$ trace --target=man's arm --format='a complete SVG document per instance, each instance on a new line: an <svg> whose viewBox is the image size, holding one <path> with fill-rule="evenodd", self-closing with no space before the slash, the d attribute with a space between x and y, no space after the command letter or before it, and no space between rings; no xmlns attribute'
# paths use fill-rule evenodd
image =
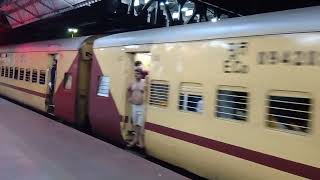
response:
<svg viewBox="0 0 320 180"><path fill-rule="evenodd" d="M127 94L126 100L127 98L130 102L130 98L132 94L132 91L131 86L132 88L132 84L131 82L127 88L127 91L126 96Z"/></svg>

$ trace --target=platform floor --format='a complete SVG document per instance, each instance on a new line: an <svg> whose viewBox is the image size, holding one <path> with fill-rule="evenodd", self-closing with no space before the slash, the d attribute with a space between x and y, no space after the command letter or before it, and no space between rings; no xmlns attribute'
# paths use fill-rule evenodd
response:
<svg viewBox="0 0 320 180"><path fill-rule="evenodd" d="M116 147L87 135L49 119L41 115L19 106L0 98L0 180L115 180L119 179L121 180L128 179L133 180L172 179L177 180L186 178L160 166Z"/></svg>

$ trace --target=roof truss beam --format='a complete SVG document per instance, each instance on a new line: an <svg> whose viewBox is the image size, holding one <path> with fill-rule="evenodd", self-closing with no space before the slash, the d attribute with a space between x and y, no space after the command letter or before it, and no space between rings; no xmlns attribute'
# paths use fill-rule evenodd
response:
<svg viewBox="0 0 320 180"><path fill-rule="evenodd" d="M26 8L28 6L22 6L18 4L18 1L14 2L14 4L19 8L29 13L30 14L35 17L38 17L39 15L34 13L30 11ZM34 7L34 4L30 5Z"/></svg>

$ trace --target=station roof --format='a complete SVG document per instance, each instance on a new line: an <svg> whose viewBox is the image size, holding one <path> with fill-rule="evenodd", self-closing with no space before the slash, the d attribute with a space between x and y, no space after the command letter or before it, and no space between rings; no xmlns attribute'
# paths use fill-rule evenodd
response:
<svg viewBox="0 0 320 180"><path fill-rule="evenodd" d="M300 8L320 5L320 1L318 0L235 0L198 0L200 1L229 10L242 15L244 16L247 15L257 14L269 12L280 11L284 10Z"/></svg>
<svg viewBox="0 0 320 180"><path fill-rule="evenodd" d="M47 18L54 15L76 9L84 6L88 6L94 3L101 1L102 0L0 0L0 11L6 18L8 24L13 28L19 27L39 20ZM7 22L1 22L4 24Z"/></svg>
<svg viewBox="0 0 320 180"><path fill-rule="evenodd" d="M128 6L132 0L0 0L0 44L10 44L71 37L67 30L71 27L80 29L77 36L84 36L98 34L109 34L136 30L153 28L166 26L165 22L160 20L158 24L150 21L142 14L141 16L132 14L128 14ZM237 17L276 11L314 6L320 6L320 0L270 0L266 1L256 0L243 0L239 1L229 0L160 0L167 4L173 16L177 12L178 2L186 2L183 6L191 12L197 6L194 4L203 4L219 12L219 10L226 12L228 17ZM216 19L221 20L222 18L215 11L207 18L210 20ZM148 0L134 0L145 5ZM187 22L189 17L184 17L183 22ZM150 12L150 17L154 12ZM186 16L186 11L183 15Z"/></svg>
<svg viewBox="0 0 320 180"><path fill-rule="evenodd" d="M0 22L0 27L10 28L12 29L26 25L36 21L42 20L53 16L83 7L92 5L101 1L108 1L108 6L111 6L111 4L119 4L119 2L129 4L131 0L62 0L0 0ZM229 0L188 0L191 2L200 2L208 5L209 6L214 7L232 12L238 15L249 15L290 9L306 7L320 5L320 0L270 0L266 1L256 0L243 0L239 1ZM173 4L178 2L178 0L165 0ZM138 2L142 0L134 0ZM149 0L144 0L145 3Z"/></svg>

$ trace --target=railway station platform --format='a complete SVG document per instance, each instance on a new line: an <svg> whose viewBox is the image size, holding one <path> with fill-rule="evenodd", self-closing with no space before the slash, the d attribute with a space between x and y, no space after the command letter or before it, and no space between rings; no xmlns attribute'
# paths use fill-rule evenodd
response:
<svg viewBox="0 0 320 180"><path fill-rule="evenodd" d="M45 117L39 114L0 98L0 179L3 180L97 180L107 180L128 179L133 180L137 179L141 180L144 179L148 180L155 179L172 179L177 180L186 178L167 169L102 141L59 123Z"/></svg>

